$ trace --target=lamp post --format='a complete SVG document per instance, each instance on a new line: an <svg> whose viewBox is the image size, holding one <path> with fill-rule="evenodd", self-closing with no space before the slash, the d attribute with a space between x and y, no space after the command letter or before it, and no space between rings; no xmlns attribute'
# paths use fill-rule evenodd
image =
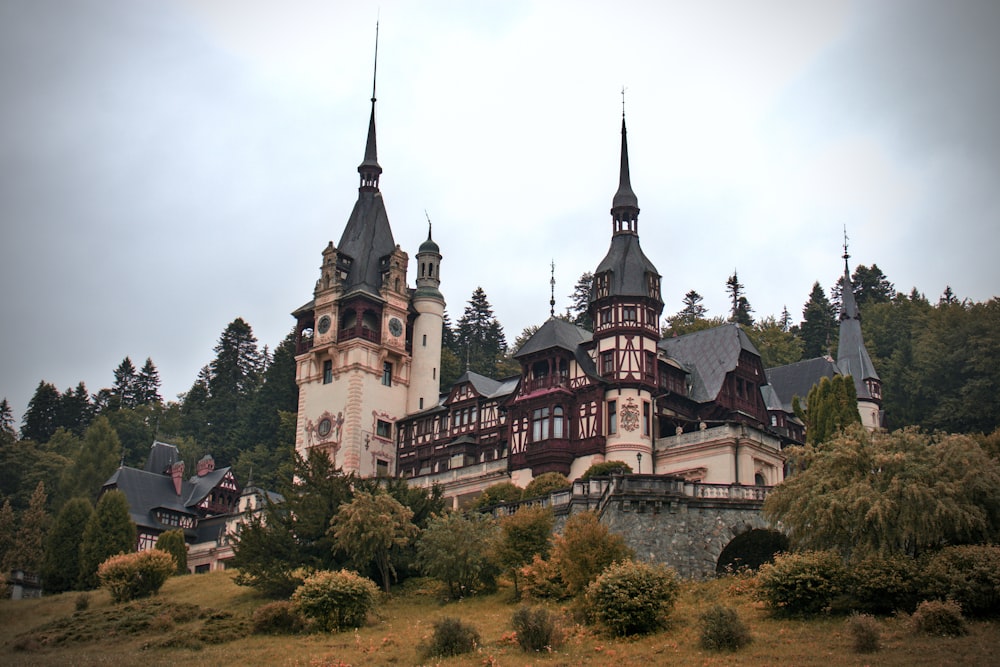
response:
<svg viewBox="0 0 1000 667"><path fill-rule="evenodd" d="M641 474L641 466L642 454L641 452L637 452L636 457L637 455L638 473L639 474Z"/></svg>

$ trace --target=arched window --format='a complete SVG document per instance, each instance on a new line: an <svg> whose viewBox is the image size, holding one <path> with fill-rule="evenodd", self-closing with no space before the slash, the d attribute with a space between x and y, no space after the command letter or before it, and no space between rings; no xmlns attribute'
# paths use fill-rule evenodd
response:
<svg viewBox="0 0 1000 667"><path fill-rule="evenodd" d="M552 431L552 438L561 439L566 437L565 419L563 407L561 406L557 406L553 408Z"/></svg>

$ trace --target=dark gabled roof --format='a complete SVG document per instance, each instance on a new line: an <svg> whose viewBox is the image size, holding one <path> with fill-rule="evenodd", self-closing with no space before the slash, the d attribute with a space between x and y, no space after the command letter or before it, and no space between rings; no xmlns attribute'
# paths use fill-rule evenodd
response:
<svg viewBox="0 0 1000 667"><path fill-rule="evenodd" d="M737 324L730 323L674 338L667 338L660 341L658 347L690 373L691 391L689 397L696 402L703 403L715 400L720 392L726 374L736 369L741 351L745 350L759 357L759 353L745 332Z"/></svg>
<svg viewBox="0 0 1000 667"><path fill-rule="evenodd" d="M466 371L453 383L452 387L468 382L480 396L488 397L499 389L501 382L482 375L472 371Z"/></svg>
<svg viewBox="0 0 1000 667"><path fill-rule="evenodd" d="M351 260L346 279L341 282L345 295L358 290L379 298L382 279L381 260L391 254L395 249L395 244L381 193L377 191L359 191L359 196L337 247L339 256L348 256Z"/></svg>
<svg viewBox="0 0 1000 667"><path fill-rule="evenodd" d="M226 474L230 472L231 468L227 467L211 471L202 476L192 476L186 483L182 484L182 494L185 498L184 504L189 507L193 507L197 505L222 481Z"/></svg>
<svg viewBox="0 0 1000 667"><path fill-rule="evenodd" d="M161 508L184 514L196 516L196 512L185 506L182 499L184 490L182 485L182 496L177 496L171 476L128 467L121 467L103 485L105 489L116 488L124 493L128 501L130 514L133 522L138 526L160 529L168 528L157 521L153 513L155 509Z"/></svg>
<svg viewBox="0 0 1000 667"><path fill-rule="evenodd" d="M512 376L501 381L499 387L488 396L492 399L499 398L512 394L516 389L520 381L520 376Z"/></svg>
<svg viewBox="0 0 1000 667"><path fill-rule="evenodd" d="M765 370L765 374L769 383L780 402L780 408L786 412L792 412L792 401L795 396L799 396L804 405L805 400L811 388L824 377L831 377L840 374L840 370L835 362L829 357L817 357L790 364ZM768 409L777 409L768 404Z"/></svg>
<svg viewBox="0 0 1000 667"><path fill-rule="evenodd" d="M554 348L564 349L575 353L581 344L592 340L592 333L576 325L557 318L550 318L529 338L513 356L517 359L542 351Z"/></svg>

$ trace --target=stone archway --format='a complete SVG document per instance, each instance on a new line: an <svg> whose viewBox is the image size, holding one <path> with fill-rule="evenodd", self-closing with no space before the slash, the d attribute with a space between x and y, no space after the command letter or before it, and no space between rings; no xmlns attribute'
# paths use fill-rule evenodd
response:
<svg viewBox="0 0 1000 667"><path fill-rule="evenodd" d="M717 560L716 567L716 574L723 574L732 572L744 567L755 570L765 563L773 560L775 554L788 550L788 539L786 535L772 528L752 528L735 536L722 550Z"/></svg>

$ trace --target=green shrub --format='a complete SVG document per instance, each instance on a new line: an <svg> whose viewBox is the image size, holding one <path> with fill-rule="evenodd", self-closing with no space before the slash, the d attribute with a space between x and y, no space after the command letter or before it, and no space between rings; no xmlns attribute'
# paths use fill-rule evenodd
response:
<svg viewBox="0 0 1000 667"><path fill-rule="evenodd" d="M621 636L651 632L662 627L679 593L679 582L675 571L658 564L629 561L623 561L610 565L586 588L586 599L596 619L613 633Z"/></svg>
<svg viewBox="0 0 1000 667"><path fill-rule="evenodd" d="M872 653L878 651L881 646L881 630L878 620L868 614L854 613L847 619L847 632L851 638L853 650L857 653Z"/></svg>
<svg viewBox="0 0 1000 667"><path fill-rule="evenodd" d="M90 602L89 597L87 593L81 593L75 598L74 605L76 611L86 611L89 607Z"/></svg>
<svg viewBox="0 0 1000 667"><path fill-rule="evenodd" d="M631 474L633 471L630 465L622 461L612 460L593 464L586 470L580 478L581 481L586 481L593 477L606 476L614 474Z"/></svg>
<svg viewBox="0 0 1000 667"><path fill-rule="evenodd" d="M268 634L275 635L298 634L305 630L306 623L302 615L291 601L278 601L265 604L255 610L252 616L252 630L254 634Z"/></svg>
<svg viewBox="0 0 1000 667"><path fill-rule="evenodd" d="M181 575L188 574L187 565L187 544L182 529L175 529L166 531L158 536L155 546L155 548L169 553L174 557L176 564L176 574Z"/></svg>
<svg viewBox="0 0 1000 667"><path fill-rule="evenodd" d="M699 618L701 625L700 643L701 647L707 650L728 651L735 651L751 643L752 636L748 628L734 608L716 604L701 614Z"/></svg>
<svg viewBox="0 0 1000 667"><path fill-rule="evenodd" d="M923 570L924 590L929 598L954 600L960 604L963 611L971 615L987 615L1000 613L1000 546L948 546L931 557Z"/></svg>
<svg viewBox="0 0 1000 667"><path fill-rule="evenodd" d="M148 550L113 556L101 563L97 572L101 586L108 589L114 602L123 602L155 594L176 569L176 563L171 555L165 552L156 550Z"/></svg>
<svg viewBox="0 0 1000 667"><path fill-rule="evenodd" d="M969 632L962 614L961 606L956 602L952 601L928 600L920 603L911 618L911 628L915 633L939 636L963 636Z"/></svg>
<svg viewBox="0 0 1000 667"><path fill-rule="evenodd" d="M518 643L523 651L539 651L556 648L561 642L561 637L555 617L547 609L540 607L532 609L526 606L522 606L514 612L511 623L516 634Z"/></svg>
<svg viewBox="0 0 1000 667"><path fill-rule="evenodd" d="M532 562L519 569L520 592L523 596L536 599L550 599L559 600L569 597L567 590L556 565L553 561L544 559L539 554L534 554Z"/></svg>
<svg viewBox="0 0 1000 667"><path fill-rule="evenodd" d="M432 635L429 642L420 647L420 651L425 658L455 656L474 651L479 643L480 635L474 627L464 624L461 620L451 617L446 617L434 622Z"/></svg>
<svg viewBox="0 0 1000 667"><path fill-rule="evenodd" d="M789 614L814 614L826 610L834 599L845 592L846 570L840 556L831 551L807 551L793 554L779 554L772 563L763 565L759 570L757 595L774 611Z"/></svg>
<svg viewBox="0 0 1000 667"><path fill-rule="evenodd" d="M606 526L600 523L595 513L587 511L571 515L567 520L562 533L554 538L551 553L551 560L561 580L564 584L568 595L573 596L583 592L607 567L613 563L633 558L634 553L626 544L622 536L611 532Z"/></svg>
<svg viewBox="0 0 1000 667"><path fill-rule="evenodd" d="M336 631L348 628L357 628L365 623L368 613L375 608L379 590L374 582L351 571L341 570L339 571L319 571L306 578L292 595L292 601L298 612L315 623L322 631Z"/></svg>
<svg viewBox="0 0 1000 667"><path fill-rule="evenodd" d="M919 566L913 558L901 554L892 556L876 555L870 556L852 565L847 581L848 592L846 604L851 610L873 614L889 614L897 610L912 612L918 602L919 588Z"/></svg>
<svg viewBox="0 0 1000 667"><path fill-rule="evenodd" d="M475 501L470 505L474 509L488 507L502 503L515 503L521 500L523 493L522 489L512 482L501 482L487 487Z"/></svg>
<svg viewBox="0 0 1000 667"><path fill-rule="evenodd" d="M524 489L522 493L522 498L527 499L536 498L546 496L553 492L560 491L570 488L572 484L566 476L560 473L554 472L549 472L541 475L533 479Z"/></svg>

